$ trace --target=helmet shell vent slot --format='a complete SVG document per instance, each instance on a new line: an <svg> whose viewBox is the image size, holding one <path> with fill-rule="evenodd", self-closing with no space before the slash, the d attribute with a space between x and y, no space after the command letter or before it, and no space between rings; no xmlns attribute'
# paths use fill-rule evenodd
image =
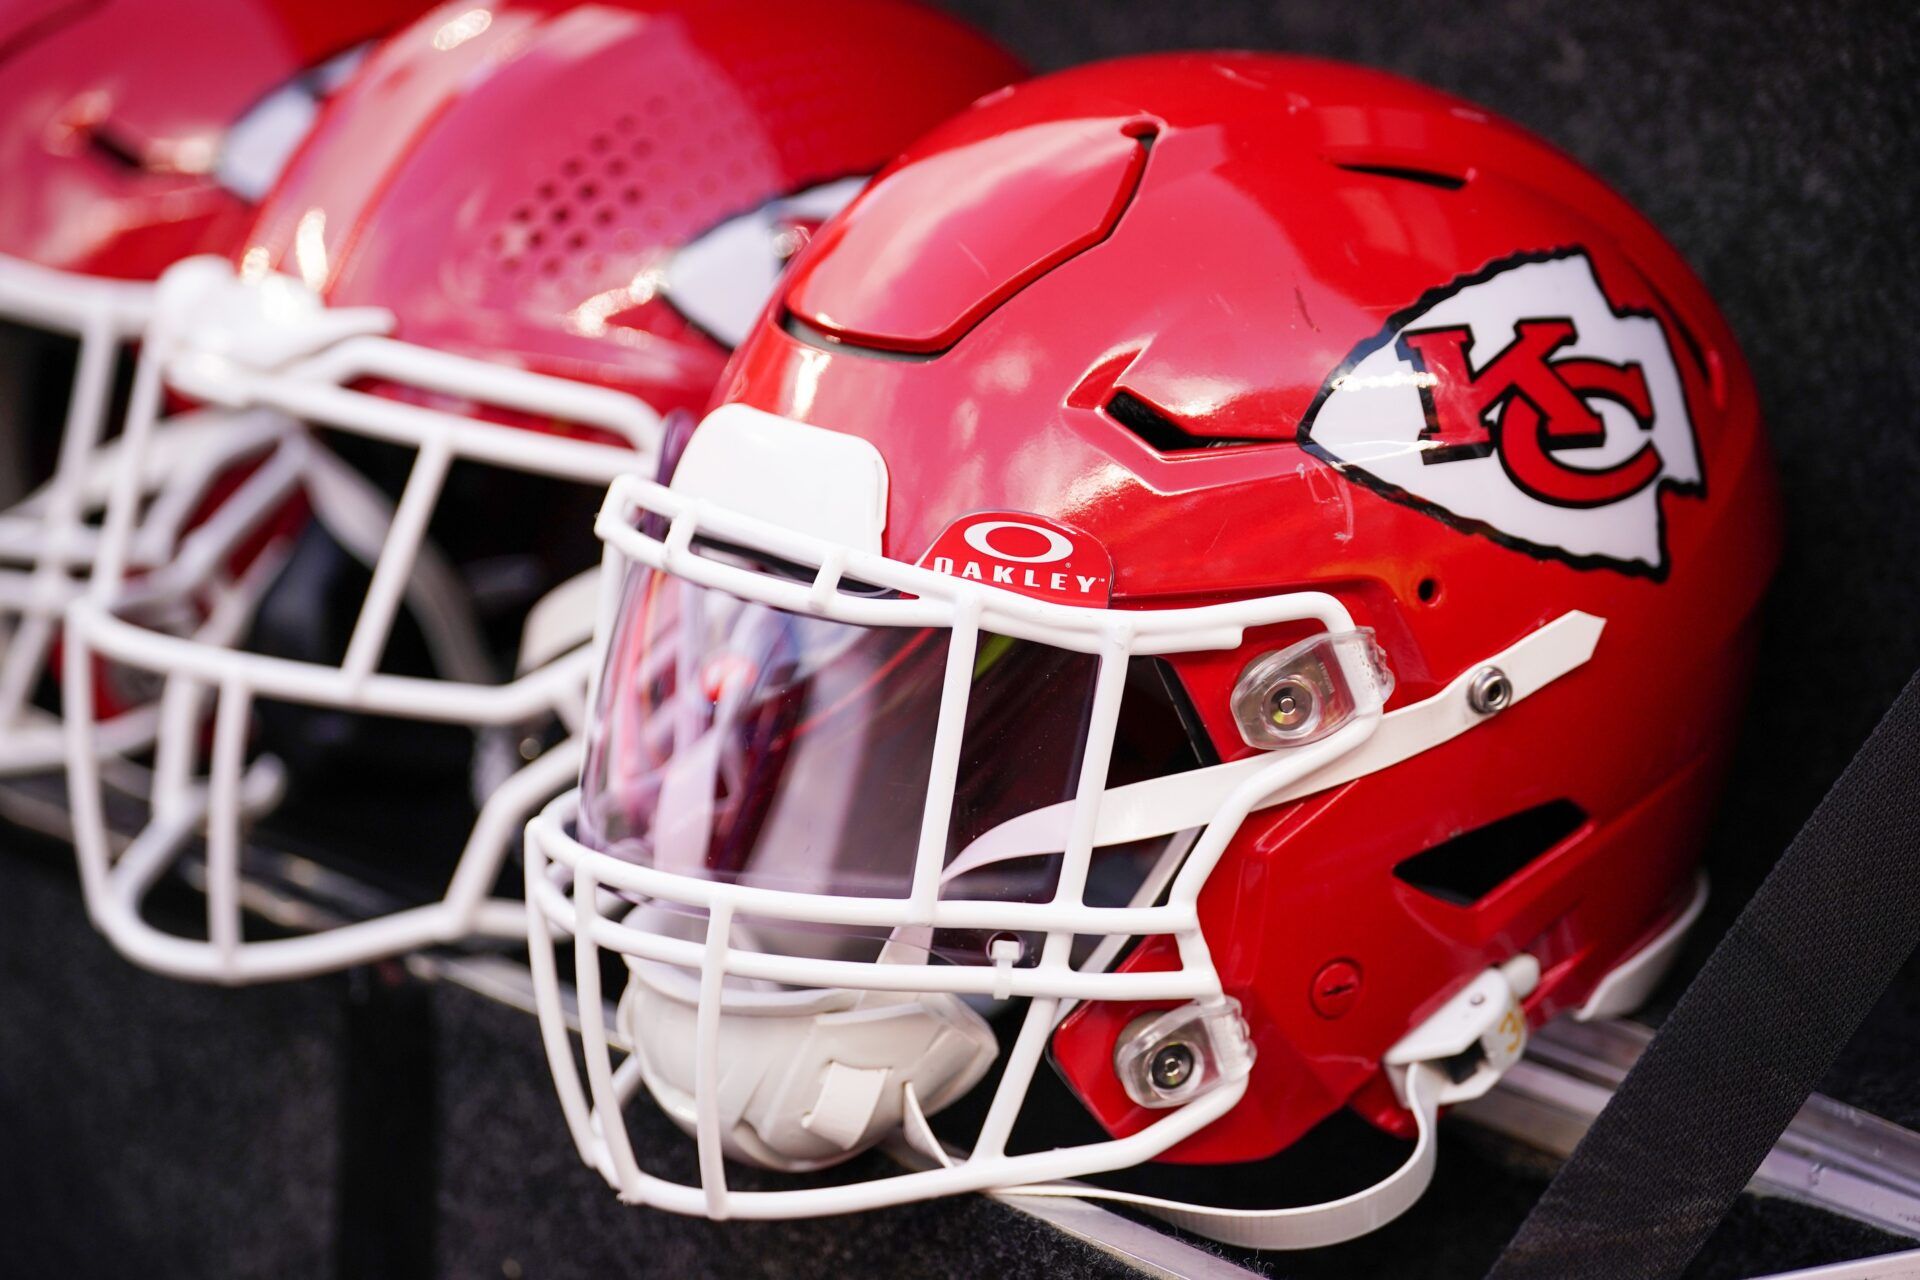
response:
<svg viewBox="0 0 1920 1280"><path fill-rule="evenodd" d="M1519 812L1456 835L1397 864L1394 875L1427 895L1458 906L1472 906L1586 825L1589 815L1569 799L1557 799Z"/></svg>

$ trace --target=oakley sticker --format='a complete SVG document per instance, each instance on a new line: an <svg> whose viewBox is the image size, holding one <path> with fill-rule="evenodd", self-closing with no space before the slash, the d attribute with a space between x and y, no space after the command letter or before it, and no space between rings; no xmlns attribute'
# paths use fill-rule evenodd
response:
<svg viewBox="0 0 1920 1280"><path fill-rule="evenodd" d="M1089 535L1030 513L985 511L956 519L935 541L918 563L937 572L998 587L1042 600L1079 606L1106 607L1110 597L1112 561L1105 549Z"/></svg>
<svg viewBox="0 0 1920 1280"><path fill-rule="evenodd" d="M1610 304L1584 251L1511 258L1430 293L1355 350L1321 389L1298 434L1308 450L1384 495L1529 553L1659 578L1667 572L1662 493L1702 494L1704 477L1679 370L1662 325L1652 314L1623 311Z"/></svg>

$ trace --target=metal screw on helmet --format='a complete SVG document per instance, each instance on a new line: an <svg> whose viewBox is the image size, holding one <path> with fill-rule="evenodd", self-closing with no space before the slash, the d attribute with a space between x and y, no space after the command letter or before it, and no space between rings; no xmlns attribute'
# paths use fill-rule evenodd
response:
<svg viewBox="0 0 1920 1280"><path fill-rule="evenodd" d="M1114 1068L1129 1099L1143 1108L1162 1109L1182 1106L1208 1090L1244 1080L1252 1065L1254 1052L1238 1002L1224 995L1170 1009L1142 1014L1127 1026L1115 1043Z"/></svg>
<svg viewBox="0 0 1920 1280"><path fill-rule="evenodd" d="M1283 734L1291 735L1303 731L1316 716L1317 696L1310 682L1302 676L1294 675L1282 678L1269 692L1267 698L1267 716L1272 725Z"/></svg>
<svg viewBox="0 0 1920 1280"><path fill-rule="evenodd" d="M1151 1082L1159 1090L1169 1093L1179 1090L1192 1076L1195 1065L1194 1052L1190 1046L1182 1042L1175 1041L1161 1045L1153 1054L1149 1068Z"/></svg>
<svg viewBox="0 0 1920 1280"><path fill-rule="evenodd" d="M1510 679L1499 667L1485 666L1476 671L1468 687L1468 699L1472 710L1483 715L1490 715L1505 709L1513 701L1513 687Z"/></svg>

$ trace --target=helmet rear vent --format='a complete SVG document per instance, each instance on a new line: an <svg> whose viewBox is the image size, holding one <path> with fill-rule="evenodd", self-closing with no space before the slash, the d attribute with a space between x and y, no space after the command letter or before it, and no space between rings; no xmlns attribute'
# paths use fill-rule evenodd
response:
<svg viewBox="0 0 1920 1280"><path fill-rule="evenodd" d="M665 226L663 212L646 200L651 176L645 168L653 143L647 138L629 138L632 117L622 116L612 127L595 132L582 145L566 154L509 212L506 224L496 229L489 242L497 261L509 274L525 271L554 281L584 272L587 277L599 279L606 259L632 249L643 239L658 240Z"/></svg>
<svg viewBox="0 0 1920 1280"><path fill-rule="evenodd" d="M1472 906L1581 829L1589 821L1586 812L1568 799L1558 799L1508 816L1460 834L1399 863L1395 868L1396 877L1422 892L1457 906Z"/></svg>
<svg viewBox="0 0 1920 1280"><path fill-rule="evenodd" d="M1466 185L1467 176L1438 170L1403 165L1334 161L1335 166L1344 171L1416 183L1445 190L1458 190Z"/></svg>
<svg viewBox="0 0 1920 1280"><path fill-rule="evenodd" d="M1162 412L1130 392L1118 389L1104 406L1107 415L1160 454L1177 454L1215 448L1271 442L1256 439L1194 435L1180 426Z"/></svg>

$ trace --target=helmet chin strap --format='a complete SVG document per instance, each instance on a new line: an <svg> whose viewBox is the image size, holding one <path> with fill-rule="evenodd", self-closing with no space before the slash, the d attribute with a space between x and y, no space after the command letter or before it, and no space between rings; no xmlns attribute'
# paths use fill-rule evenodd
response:
<svg viewBox="0 0 1920 1280"><path fill-rule="evenodd" d="M1244 1248L1294 1250L1329 1246L1365 1235L1402 1214L1418 1200L1431 1181L1437 1161L1436 1124L1447 1077L1435 1064L1417 1062L1408 1069L1400 1095L1416 1121L1416 1143L1408 1159L1384 1180L1348 1196L1312 1205L1262 1210L1216 1208L1143 1195L1072 1184L1047 1184L1006 1189L1006 1196L1068 1196L1125 1203L1142 1208L1182 1228L1214 1240Z"/></svg>
<svg viewBox="0 0 1920 1280"><path fill-rule="evenodd" d="M1402 1214L1418 1200L1430 1182L1437 1163L1436 1127L1440 1107L1479 1097L1492 1087L1524 1050L1528 1027L1519 1003L1539 981L1539 963L1525 954L1482 974L1388 1051L1384 1062L1397 1096L1414 1117L1417 1132L1413 1152L1391 1175L1356 1193L1317 1204L1271 1209L1239 1209L1208 1206L1077 1183L1054 1183L1009 1187L995 1194L1011 1197L1042 1196L1114 1201L1139 1207L1201 1236L1243 1248L1292 1250L1329 1246L1367 1234ZM924 1120L910 1109L903 1135L906 1145L944 1165L953 1163Z"/></svg>

